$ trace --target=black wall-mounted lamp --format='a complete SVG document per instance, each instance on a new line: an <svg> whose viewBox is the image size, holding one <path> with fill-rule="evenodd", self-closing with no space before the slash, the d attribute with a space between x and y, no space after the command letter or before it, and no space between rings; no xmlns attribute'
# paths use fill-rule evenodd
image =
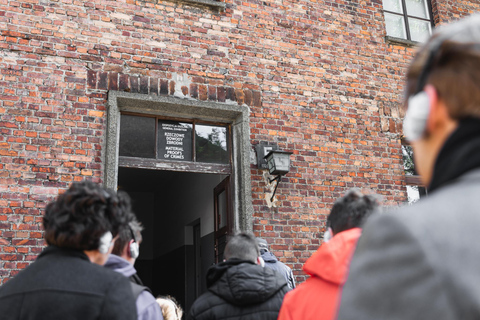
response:
<svg viewBox="0 0 480 320"><path fill-rule="evenodd" d="M269 179L269 183L271 183L277 179L277 183L273 192L272 196L270 200L272 202L276 192L277 188L282 176L289 172L290 168L290 155L293 153L291 152L276 150L271 150L264 158L266 159L268 167L269 173L272 175L278 175L273 179Z"/></svg>

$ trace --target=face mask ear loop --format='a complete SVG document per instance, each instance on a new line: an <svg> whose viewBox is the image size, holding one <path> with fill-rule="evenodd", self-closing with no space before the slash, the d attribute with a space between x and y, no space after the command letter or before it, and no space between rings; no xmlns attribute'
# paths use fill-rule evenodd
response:
<svg viewBox="0 0 480 320"><path fill-rule="evenodd" d="M332 237L332 230L330 227L324 232L323 237L323 242L329 242Z"/></svg>

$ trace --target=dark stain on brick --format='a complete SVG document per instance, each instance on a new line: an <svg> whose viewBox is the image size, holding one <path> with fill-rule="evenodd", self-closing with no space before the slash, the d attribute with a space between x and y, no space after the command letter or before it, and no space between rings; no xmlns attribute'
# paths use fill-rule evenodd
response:
<svg viewBox="0 0 480 320"><path fill-rule="evenodd" d="M181 89L183 95L186 96L188 95L188 87L186 86L182 86Z"/></svg>
<svg viewBox="0 0 480 320"><path fill-rule="evenodd" d="M131 92L136 93L140 92L139 91L139 80L137 76L131 76L130 78L130 82Z"/></svg>
<svg viewBox="0 0 480 320"><path fill-rule="evenodd" d="M170 95L174 95L175 91L175 83L174 81L170 81L169 84L169 93Z"/></svg>
<svg viewBox="0 0 480 320"><path fill-rule="evenodd" d="M253 106L257 107L261 107L262 106L261 93L258 91L253 91Z"/></svg>
<svg viewBox="0 0 480 320"><path fill-rule="evenodd" d="M212 86L209 86L208 89L208 100L212 101L216 101L216 90L217 92L216 87Z"/></svg>
<svg viewBox="0 0 480 320"><path fill-rule="evenodd" d="M89 69L87 72L87 80L88 88L93 89L97 88L96 87L97 77L97 72Z"/></svg>
<svg viewBox="0 0 480 320"><path fill-rule="evenodd" d="M145 76L144 76L140 78L140 93L147 94L148 94L149 85L148 82L149 78Z"/></svg>
<svg viewBox="0 0 480 320"><path fill-rule="evenodd" d="M235 91L234 88L229 88L231 87L227 88L226 93L226 99L233 101L236 101Z"/></svg>
<svg viewBox="0 0 480 320"><path fill-rule="evenodd" d="M99 72L98 89L101 89L106 90L108 85L108 73L106 72L101 72L100 74Z"/></svg>
<svg viewBox="0 0 480 320"><path fill-rule="evenodd" d="M109 82L108 89L111 90L118 90L118 73L110 73L109 76Z"/></svg>
<svg viewBox="0 0 480 320"><path fill-rule="evenodd" d="M129 77L127 74L120 74L119 77L119 90L124 91L129 91L130 88L129 87L128 81Z"/></svg>
<svg viewBox="0 0 480 320"><path fill-rule="evenodd" d="M226 98L226 92L224 87L217 87L217 100L220 102L225 102Z"/></svg>
<svg viewBox="0 0 480 320"><path fill-rule="evenodd" d="M244 92L245 99L245 103L249 106L252 106L253 100L253 96L251 90L247 89L245 89Z"/></svg>
<svg viewBox="0 0 480 320"><path fill-rule="evenodd" d="M160 94L167 95L168 95L168 80L162 79L160 81Z"/></svg>
<svg viewBox="0 0 480 320"><path fill-rule="evenodd" d="M153 94L158 95L158 79L156 78L150 78L150 94Z"/></svg>
<svg viewBox="0 0 480 320"><path fill-rule="evenodd" d="M192 83L191 85L190 83L190 94L192 98L197 99L198 97L198 88L197 84Z"/></svg>

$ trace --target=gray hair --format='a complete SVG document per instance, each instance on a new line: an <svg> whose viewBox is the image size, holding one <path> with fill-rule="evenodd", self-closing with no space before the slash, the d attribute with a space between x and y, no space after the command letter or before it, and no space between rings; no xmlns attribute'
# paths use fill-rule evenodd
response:
<svg viewBox="0 0 480 320"><path fill-rule="evenodd" d="M239 232L230 238L225 248L224 254L226 261L233 258L250 261L256 263L257 259L260 255L258 246L256 240L255 236L251 233L247 232Z"/></svg>

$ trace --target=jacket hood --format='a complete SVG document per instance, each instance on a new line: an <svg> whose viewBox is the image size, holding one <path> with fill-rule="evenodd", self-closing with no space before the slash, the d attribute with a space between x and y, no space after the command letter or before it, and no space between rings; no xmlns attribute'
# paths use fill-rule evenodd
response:
<svg viewBox="0 0 480 320"><path fill-rule="evenodd" d="M315 276L336 284L344 284L347 276L350 263L352 257L358 240L361 234L361 228L354 228L338 233L328 242L323 243L317 251L308 259L303 268L306 273L312 276Z"/></svg>
<svg viewBox="0 0 480 320"><path fill-rule="evenodd" d="M275 255L268 251L267 251L261 255L261 256L265 262L275 263L279 260L275 257Z"/></svg>
<svg viewBox="0 0 480 320"><path fill-rule="evenodd" d="M280 274L269 268L265 268L248 261L233 259L227 261L211 267L207 273L207 284L209 291L230 303L237 306L244 306L264 302L270 298L287 284L285 278ZM217 280L212 283L213 278Z"/></svg>
<svg viewBox="0 0 480 320"><path fill-rule="evenodd" d="M136 273L136 271L134 267L129 262L122 258L116 255L112 254L110 254L107 261L104 266L105 267L120 273L126 277L129 277Z"/></svg>

